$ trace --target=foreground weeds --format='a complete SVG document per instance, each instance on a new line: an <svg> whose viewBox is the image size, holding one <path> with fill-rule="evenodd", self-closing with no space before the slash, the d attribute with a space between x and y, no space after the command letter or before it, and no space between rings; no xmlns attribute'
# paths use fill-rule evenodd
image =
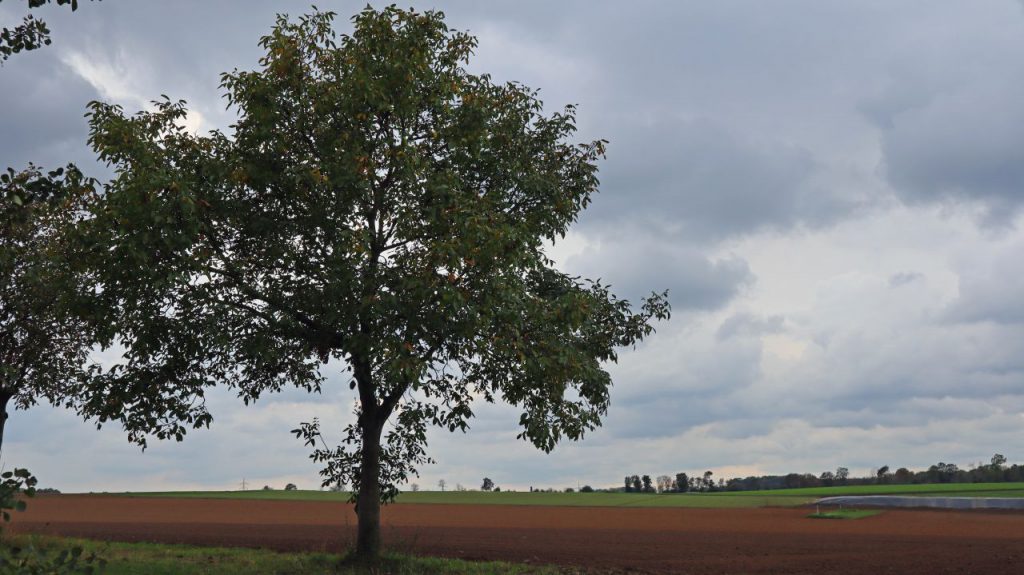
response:
<svg viewBox="0 0 1024 575"><path fill-rule="evenodd" d="M31 545L38 549L55 552L73 547L81 547L85 553L103 557L106 563L104 575L349 575L563 575L575 572L551 567L523 565L498 562L477 562L440 558L393 554L386 554L379 566L371 569L343 566L342 555L323 553L282 553L259 549L204 547L164 544L103 542L81 539L15 535L6 535L2 544L6 547Z"/></svg>

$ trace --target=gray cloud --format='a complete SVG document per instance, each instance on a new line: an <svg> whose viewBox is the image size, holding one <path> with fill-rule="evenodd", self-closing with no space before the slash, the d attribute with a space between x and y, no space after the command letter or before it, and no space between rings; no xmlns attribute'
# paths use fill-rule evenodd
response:
<svg viewBox="0 0 1024 575"><path fill-rule="evenodd" d="M1024 245L1018 241L1005 246L1002 250L991 255L989 261L978 262L966 269L960 271L958 297L945 309L944 319L949 322L958 323L991 322L998 324L1024 326L1024 300L1020 297L1024 290L1024 267L1020 262L1021 249Z"/></svg>
<svg viewBox="0 0 1024 575"><path fill-rule="evenodd" d="M649 123L631 117L628 127L618 127L619 137L613 131L609 158L602 169L603 192L582 219L585 231L631 218L644 225L655 225L664 232L687 239L712 240L767 228L785 228L802 223L825 223L851 211L854 206L845 198L815 184L812 176L820 167L808 150L777 141L759 142L738 134L708 119L688 121L663 117Z"/></svg>
<svg viewBox="0 0 1024 575"><path fill-rule="evenodd" d="M590 246L584 252L569 259L566 265L569 271L612 284L613 292L635 302L648 295L668 289L671 303L679 311L691 309L706 310L718 308L730 301L745 287L753 283L755 279L748 265L741 259L732 256L714 259L690 247L668 245L641 234L626 238L608 233L609 241Z"/></svg>
<svg viewBox="0 0 1024 575"><path fill-rule="evenodd" d="M14 56L0 68L0 111L0 165L19 169L32 162L51 168L72 161L84 166L92 165L93 158L86 148L87 123L84 117L87 102L100 98L97 91L60 62L58 53L53 50L39 50Z"/></svg>
<svg viewBox="0 0 1024 575"><path fill-rule="evenodd" d="M916 281L923 280L925 275L917 272L899 272L889 277L889 285L894 288L909 284Z"/></svg>
<svg viewBox="0 0 1024 575"><path fill-rule="evenodd" d="M720 340L727 339L738 336L755 336L782 332L786 319L780 315L774 315L765 317L745 312L739 312L730 316L720 324L715 336Z"/></svg>
<svg viewBox="0 0 1024 575"><path fill-rule="evenodd" d="M1008 222L1024 201L1024 135L1016 127L1024 123L1024 76L1012 81L960 88L956 91L938 94L927 103L895 114L883 136L883 149L886 174L902 197L911 202L929 202L953 200L980 202L987 210L986 218L991 223Z"/></svg>

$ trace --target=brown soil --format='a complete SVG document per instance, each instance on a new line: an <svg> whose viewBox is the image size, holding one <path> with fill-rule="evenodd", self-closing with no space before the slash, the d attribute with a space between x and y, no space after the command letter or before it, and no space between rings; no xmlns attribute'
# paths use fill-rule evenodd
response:
<svg viewBox="0 0 1024 575"><path fill-rule="evenodd" d="M942 573L1014 573L1024 568L1024 513L894 510L860 520L808 520L808 509L778 508L740 509L666 509L432 505L389 505L384 512L384 537L389 548L405 552L469 559L569 565L599 572L716 574L721 573L937 574ZM26 513L16 515L12 528L16 531L127 541L143 541L271 548L277 550L344 550L353 542L355 517L350 506L336 503L244 500L129 498L93 496L51 496L32 500Z"/></svg>

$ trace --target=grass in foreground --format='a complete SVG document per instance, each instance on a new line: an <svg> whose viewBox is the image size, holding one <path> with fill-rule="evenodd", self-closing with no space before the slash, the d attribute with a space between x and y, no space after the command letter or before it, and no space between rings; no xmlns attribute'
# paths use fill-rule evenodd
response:
<svg viewBox="0 0 1024 575"><path fill-rule="evenodd" d="M44 549L53 553L75 546L83 547L86 554L94 553L107 561L106 575L304 575L308 574L361 575L367 571L341 566L341 555L325 553L285 553L256 549L205 547L163 544L103 542L81 539L33 536L5 535L2 545L6 547L32 544L38 549ZM523 565L499 562L475 562L440 558L387 554L380 569L369 572L377 575L566 575L573 572L550 567Z"/></svg>
<svg viewBox="0 0 1024 575"><path fill-rule="evenodd" d="M818 519L836 519L847 520L860 519L876 515L882 512L881 510L867 510L845 509L837 509L835 510L824 511L808 515L809 518Z"/></svg>

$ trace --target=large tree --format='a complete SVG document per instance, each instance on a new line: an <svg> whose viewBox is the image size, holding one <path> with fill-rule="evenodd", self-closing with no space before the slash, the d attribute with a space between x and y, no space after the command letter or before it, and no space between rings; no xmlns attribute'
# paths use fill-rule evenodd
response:
<svg viewBox="0 0 1024 575"><path fill-rule="evenodd" d="M24 410L43 398L55 404L70 403L80 392L80 382L84 376L91 340L85 323L69 311L74 280L61 264L63 248L61 241L62 233L80 213L80 202L91 190L91 182L72 166L45 172L34 166L19 172L10 169L0 175L0 448L2 446L9 405Z"/></svg>
<svg viewBox="0 0 1024 575"><path fill-rule="evenodd" d="M374 559L380 550L380 507L424 460L427 428L467 429L474 400L503 400L522 409L520 437L549 452L562 437L576 439L597 426L608 407L611 381L603 363L616 360L616 348L632 345L653 331L650 322L670 315L664 295L651 294L636 311L602 284L558 272L544 247L563 235L598 189L596 161L604 154L604 141L576 144L573 108L546 115L536 92L517 84L500 84L464 69L477 41L472 36L447 29L440 12L413 13L391 7L357 14L352 35L335 36L331 13L320 12L292 21L283 16L260 43L266 52L257 70L224 73L221 84L239 117L229 134L190 135L182 126L185 103L163 99L151 110L127 116L118 105L91 103L91 145L117 171L82 230L83 256L102 343L121 342L127 353L114 378L93 380L91 415L117 414L123 403L146 397L192 407L191 415L209 421L201 403L207 387L230 386L247 402L288 385L318 392L324 380L322 366L334 361L350 370L357 417L336 449L323 444L317 421L302 425L295 433L316 446L313 457L324 464L324 484L344 481L354 486L358 519L357 558Z"/></svg>

